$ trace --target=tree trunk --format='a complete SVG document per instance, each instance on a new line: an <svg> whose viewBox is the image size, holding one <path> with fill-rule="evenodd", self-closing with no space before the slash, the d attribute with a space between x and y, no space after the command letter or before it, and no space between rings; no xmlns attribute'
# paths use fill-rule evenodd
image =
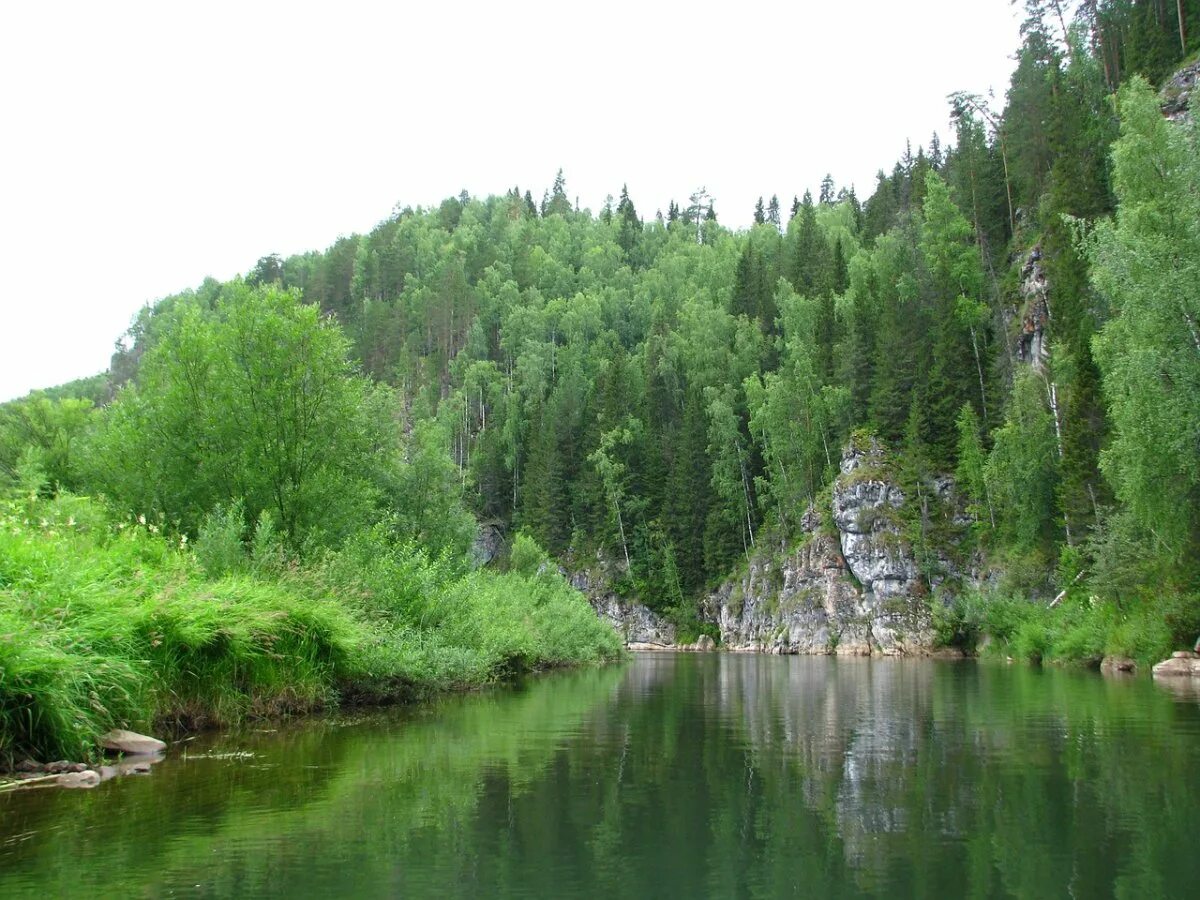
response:
<svg viewBox="0 0 1200 900"><path fill-rule="evenodd" d="M1055 382L1047 379L1046 383L1049 402L1053 416L1055 429L1057 450L1060 462L1064 460L1064 449L1062 433L1060 410L1057 395L1057 387ZM1073 541L1069 518L1064 511L1064 529L1068 545L1073 547Z"/></svg>
<svg viewBox="0 0 1200 900"><path fill-rule="evenodd" d="M985 431L989 428L986 400L985 385L984 376L982 368L975 327L971 325L970 330L980 387L981 399L981 409L983 417L983 424Z"/></svg>

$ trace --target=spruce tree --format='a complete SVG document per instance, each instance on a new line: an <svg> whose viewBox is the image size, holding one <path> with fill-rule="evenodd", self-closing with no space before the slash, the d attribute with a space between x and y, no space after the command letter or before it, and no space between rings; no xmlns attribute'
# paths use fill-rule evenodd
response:
<svg viewBox="0 0 1200 900"><path fill-rule="evenodd" d="M777 195L772 195L767 208L767 222L775 226L777 229L781 227L780 206Z"/></svg>

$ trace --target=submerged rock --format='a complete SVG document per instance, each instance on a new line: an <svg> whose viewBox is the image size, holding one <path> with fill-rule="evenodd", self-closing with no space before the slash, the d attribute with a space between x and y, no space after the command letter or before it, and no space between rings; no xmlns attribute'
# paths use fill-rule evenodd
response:
<svg viewBox="0 0 1200 900"><path fill-rule="evenodd" d="M70 789L85 789L95 787L101 783L101 777L99 773L93 770L83 770L85 771L63 773L57 776L57 786Z"/></svg>
<svg viewBox="0 0 1200 900"><path fill-rule="evenodd" d="M61 760L48 763L40 769L48 774L79 773L85 771L90 767L83 763L75 763L65 760Z"/></svg>
<svg viewBox="0 0 1200 900"><path fill-rule="evenodd" d="M109 732L99 738L99 744L103 749L113 752L131 755L138 754L153 754L160 753L166 750L166 744L158 739L127 730L117 729Z"/></svg>

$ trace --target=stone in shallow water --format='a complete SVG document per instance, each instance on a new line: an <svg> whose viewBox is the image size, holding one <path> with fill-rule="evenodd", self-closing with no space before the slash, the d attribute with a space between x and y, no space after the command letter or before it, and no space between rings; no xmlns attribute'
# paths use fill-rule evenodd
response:
<svg viewBox="0 0 1200 900"><path fill-rule="evenodd" d="M79 772L71 772L58 775L56 784L60 787L74 789L81 789L92 788L101 783L101 775L92 769Z"/></svg>
<svg viewBox="0 0 1200 900"><path fill-rule="evenodd" d="M1101 672L1106 674L1123 673L1132 673L1136 672L1137 666L1136 661L1127 657L1113 656L1108 656L1103 658L1101 665Z"/></svg>
<svg viewBox="0 0 1200 900"><path fill-rule="evenodd" d="M99 739L100 746L104 749L109 751L127 754L150 754L165 751L167 745L160 740L130 731L118 729L107 733Z"/></svg>
<svg viewBox="0 0 1200 900"><path fill-rule="evenodd" d="M1181 654L1177 653L1171 658L1154 665L1152 672L1155 677L1187 677L1200 678L1200 656L1190 653Z"/></svg>

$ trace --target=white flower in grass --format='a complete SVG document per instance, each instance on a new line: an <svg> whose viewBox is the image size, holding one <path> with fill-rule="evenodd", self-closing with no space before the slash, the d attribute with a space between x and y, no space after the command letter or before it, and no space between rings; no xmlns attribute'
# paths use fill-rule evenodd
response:
<svg viewBox="0 0 1200 900"><path fill-rule="evenodd" d="M144 514L138 515L138 523L144 526L146 525L146 518Z"/></svg>

